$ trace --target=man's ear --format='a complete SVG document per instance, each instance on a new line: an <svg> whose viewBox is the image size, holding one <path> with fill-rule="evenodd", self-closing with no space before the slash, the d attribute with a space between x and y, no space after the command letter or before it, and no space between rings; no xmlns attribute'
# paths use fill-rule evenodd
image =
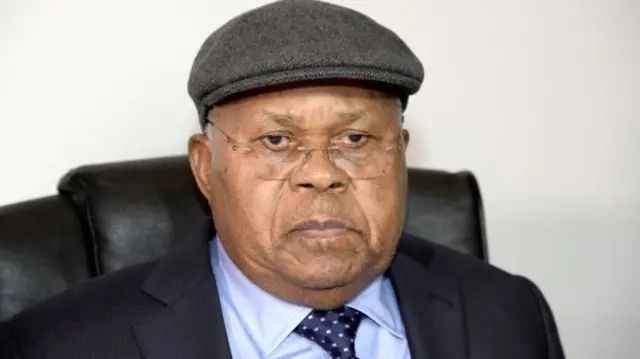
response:
<svg viewBox="0 0 640 359"><path fill-rule="evenodd" d="M192 172L200 191L206 199L210 203L211 185L212 148L208 138L202 134L196 134L190 137L188 145L188 155Z"/></svg>
<svg viewBox="0 0 640 359"><path fill-rule="evenodd" d="M402 143L405 154L406 152L409 144L410 138L410 134L408 130L404 129L402 129Z"/></svg>

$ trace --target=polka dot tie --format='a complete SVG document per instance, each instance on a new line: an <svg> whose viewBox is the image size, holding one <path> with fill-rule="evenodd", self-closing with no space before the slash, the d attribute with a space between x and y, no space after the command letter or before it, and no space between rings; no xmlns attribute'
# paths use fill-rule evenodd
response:
<svg viewBox="0 0 640 359"><path fill-rule="evenodd" d="M330 311L314 310L306 316L304 320L297 326L294 332L314 342L319 345L335 359L357 359L355 351L355 338L357 330L362 318L362 314L358 311L349 307L341 307Z"/></svg>

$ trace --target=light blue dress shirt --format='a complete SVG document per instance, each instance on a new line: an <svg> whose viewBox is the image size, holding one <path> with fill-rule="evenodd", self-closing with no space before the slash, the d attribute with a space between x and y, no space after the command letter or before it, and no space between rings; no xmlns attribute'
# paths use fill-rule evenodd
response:
<svg viewBox="0 0 640 359"><path fill-rule="evenodd" d="M210 259L220 297L224 321L233 359L329 359L330 355L315 343L294 333L295 328L312 309L300 306L280 300L252 283L237 267L228 256L220 241L216 239L210 243ZM400 313L392 286L388 278L380 276L367 288L347 304L365 314L357 333L355 347L357 356L362 359L411 359L406 336Z"/></svg>

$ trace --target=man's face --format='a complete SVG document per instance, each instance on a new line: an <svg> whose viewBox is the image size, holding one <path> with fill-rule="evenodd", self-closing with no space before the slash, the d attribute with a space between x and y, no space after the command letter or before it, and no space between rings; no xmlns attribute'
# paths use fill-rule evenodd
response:
<svg viewBox="0 0 640 359"><path fill-rule="evenodd" d="M316 86L274 91L244 98L214 109L209 119L216 125L208 128L209 137L194 136L190 144L191 163L201 189L210 202L217 231L227 252L237 266L253 281L263 288L284 299L309 304L307 300L297 297L332 290L337 298L352 295L387 269L394 254L403 224L406 192L406 170L403 152L409 135L401 129L400 112L395 98L362 88L342 86Z"/></svg>

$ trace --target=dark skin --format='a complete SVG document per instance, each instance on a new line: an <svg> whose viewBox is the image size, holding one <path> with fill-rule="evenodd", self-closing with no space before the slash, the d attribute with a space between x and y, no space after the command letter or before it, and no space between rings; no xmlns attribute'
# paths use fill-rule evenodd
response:
<svg viewBox="0 0 640 359"><path fill-rule="evenodd" d="M282 181L257 177L255 160L232 149L224 135L215 128L210 128L208 137L201 134L192 136L189 143L189 159L199 188L210 204L217 231L230 258L251 281L271 294L289 302L318 309L331 309L344 305L387 269L395 253L403 224L407 185L405 155L408 133L402 129L396 98L373 90L341 84L298 87L262 92L215 107L210 117L228 136L247 141L258 133L295 134L317 147L331 140L352 139L343 135L373 129L397 141L403 147L390 154L386 173L374 179L354 179L319 151L314 151ZM297 225L308 220L334 220L343 223L342 228L295 231ZM278 137L279 142L287 137Z"/></svg>

